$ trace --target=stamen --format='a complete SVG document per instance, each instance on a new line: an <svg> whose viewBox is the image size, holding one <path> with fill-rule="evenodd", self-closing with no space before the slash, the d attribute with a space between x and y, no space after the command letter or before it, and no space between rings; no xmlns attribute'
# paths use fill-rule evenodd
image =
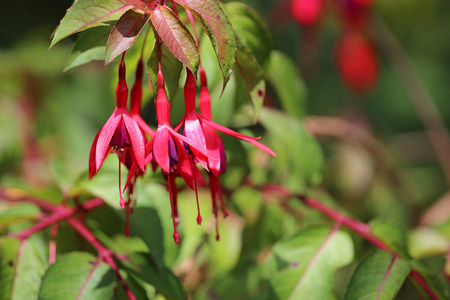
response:
<svg viewBox="0 0 450 300"><path fill-rule="evenodd" d="M194 164L192 160L190 160L191 167L191 171L193 175L193 181L196 198L197 208L198 211L197 222L198 225L201 225L202 221L202 219L200 211L198 196L197 182L196 178L196 174L195 170L196 166Z"/></svg>
<svg viewBox="0 0 450 300"><path fill-rule="evenodd" d="M120 156L119 158L119 187L120 201L119 203L121 208L123 209L125 206L125 201L122 194L121 183L121 167Z"/></svg>
<svg viewBox="0 0 450 300"><path fill-rule="evenodd" d="M217 191L218 193L221 206L221 208L225 219L228 215L230 214L226 211L224 203L221 189L220 182L219 178L217 178Z"/></svg>
<svg viewBox="0 0 450 300"><path fill-rule="evenodd" d="M168 183L169 187L169 193L171 205L172 214L174 231L173 237L177 245L181 244L180 243L180 240L179 235L177 231L175 218L174 209L174 203L172 195L171 183L170 176L171 175L167 174Z"/></svg>

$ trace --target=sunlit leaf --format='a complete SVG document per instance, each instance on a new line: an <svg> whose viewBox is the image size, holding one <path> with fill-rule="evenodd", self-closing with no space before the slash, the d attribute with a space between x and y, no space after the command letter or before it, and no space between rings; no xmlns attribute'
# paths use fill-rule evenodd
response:
<svg viewBox="0 0 450 300"><path fill-rule="evenodd" d="M225 4L226 11L235 31L236 35L242 44L249 48L259 64L262 68L266 68L269 63L272 43L268 27L263 20L255 10L246 4L239 2L233 2Z"/></svg>
<svg viewBox="0 0 450 300"><path fill-rule="evenodd" d="M107 40L110 33L110 28L102 26L90 29L82 32L78 37L72 49L67 62L64 68L64 72L70 69L90 62L96 60L103 60L104 58Z"/></svg>
<svg viewBox="0 0 450 300"><path fill-rule="evenodd" d="M92 27L101 26L109 26L108 22L117 20L128 10L133 7L124 0L78 0L68 9L66 14L61 21L60 24L56 30L51 43L50 48L64 38L70 35L87 29Z"/></svg>
<svg viewBox="0 0 450 300"><path fill-rule="evenodd" d="M317 227L304 230L294 236L279 242L273 247L273 253L271 259L272 270L269 278L274 295L274 299L330 299L332 296L333 284L336 270L350 263L353 259L353 244L350 236L346 233L333 228Z"/></svg>
<svg viewBox="0 0 450 300"><path fill-rule="evenodd" d="M129 272L138 278L147 282L154 286L157 292L163 295L167 299L171 299L175 300L180 299L186 299L185 293L178 278L168 269L164 267L159 268L152 259L150 255L142 253L135 253L128 256L127 260L122 261L123 265L127 268Z"/></svg>
<svg viewBox="0 0 450 300"><path fill-rule="evenodd" d="M392 249L404 257L408 257L408 254L406 246L406 240L402 230L394 225L379 219L374 219L370 223L371 232L385 243Z"/></svg>
<svg viewBox="0 0 450 300"><path fill-rule="evenodd" d="M46 272L43 278L39 293L39 300L56 300L63 299L67 300L88 299L108 300L112 298L115 286L115 276L113 271L107 263L98 261L92 254L81 252L73 252L59 258Z"/></svg>
<svg viewBox="0 0 450 300"><path fill-rule="evenodd" d="M172 10L165 6L158 6L152 11L151 18L152 24L164 43L173 55L195 74L197 71L199 63L199 56L197 47L193 37L186 27L179 19Z"/></svg>
<svg viewBox="0 0 450 300"><path fill-rule="evenodd" d="M112 30L107 43L105 54L105 65L107 65L118 56L130 48L134 43L142 30L147 23L149 19L149 14L143 14L130 10L125 13L117 22Z"/></svg>
<svg viewBox="0 0 450 300"><path fill-rule="evenodd" d="M442 268L432 268L428 266L422 261L412 261L412 266L414 270L416 270L420 277L421 277L431 290L437 297L437 299L450 299L450 286L444 277L442 273ZM421 287L417 286L418 290L422 292L422 294L426 295Z"/></svg>
<svg viewBox="0 0 450 300"><path fill-rule="evenodd" d="M284 110L288 113L298 118L303 118L306 113L306 89L295 62L286 55L277 51L273 51L271 55L270 65L267 72L269 82L273 87Z"/></svg>
<svg viewBox="0 0 450 300"><path fill-rule="evenodd" d="M164 44L161 44L161 67L165 82L166 86L166 94L170 100L176 92L179 85L179 80L183 66L183 65L167 48ZM147 63L147 68L152 85L156 94L158 86L157 83L158 61L158 52L156 47L157 43L155 42L153 49Z"/></svg>
<svg viewBox="0 0 450 300"><path fill-rule="evenodd" d="M353 275L346 292L345 297L346 300L361 299L380 299L388 300L393 299L400 289L409 273L411 269L409 262L399 257L394 257L391 253L384 251L376 251L376 252L368 256L361 262Z"/></svg>
<svg viewBox="0 0 450 300"><path fill-rule="evenodd" d="M259 116L264 99L265 94L265 90L264 71L260 66L258 62L251 51L248 47L241 43L240 39L238 37L237 44L236 61L238 68L245 83L246 87L254 108L254 117L255 121Z"/></svg>
<svg viewBox="0 0 450 300"><path fill-rule="evenodd" d="M305 192L307 188L318 184L322 180L323 158L321 150L316 140L306 132L300 120L285 113L276 110L263 108L261 112L260 122L268 131L268 135L272 142L269 144L277 155L277 157L272 166L272 169L278 177L277 181L297 192Z"/></svg>
<svg viewBox="0 0 450 300"><path fill-rule="evenodd" d="M218 0L205 0L201 1L195 0L175 0L175 2L188 9L199 22L210 39L216 54L224 79L223 89L224 88L230 77L235 58L236 44L233 28L230 22L217 1Z"/></svg>
<svg viewBox="0 0 450 300"><path fill-rule="evenodd" d="M17 205L9 206L4 210L0 211L0 228L3 228L13 223L24 221L36 219L40 212L39 208L32 204L26 203L18 203Z"/></svg>
<svg viewBox="0 0 450 300"><path fill-rule="evenodd" d="M4 238L0 240L0 299L4 300L17 299L36 299L38 294L39 286L41 279L47 265L46 260L41 254L39 243L43 243L38 238L21 241L17 239L9 238Z"/></svg>

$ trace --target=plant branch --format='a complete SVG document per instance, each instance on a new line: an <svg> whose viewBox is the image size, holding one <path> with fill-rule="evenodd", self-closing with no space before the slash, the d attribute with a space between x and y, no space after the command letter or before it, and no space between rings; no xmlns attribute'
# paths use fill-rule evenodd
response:
<svg viewBox="0 0 450 300"><path fill-rule="evenodd" d="M318 200L304 195L291 193L291 191L284 187L279 185L269 184L260 188L263 193L275 193L282 196L285 201L290 198L296 198L303 202L305 205L318 211L330 218L334 220L339 224L348 228L380 249L391 252L394 256L399 257L401 256L377 237L371 233L370 226L366 224L346 216L334 209L324 204ZM410 273L411 276L433 300L437 300L439 299L419 273L413 269Z"/></svg>
<svg viewBox="0 0 450 300"><path fill-rule="evenodd" d="M112 268L115 273L117 279L121 285L125 292L129 300L135 300L136 298L133 293L124 279L120 274L119 269L113 258L115 254L109 249L102 245L100 241L98 241L94 234L90 231L82 221L72 218L68 218L67 221L79 234L95 248L98 253L100 259L104 261Z"/></svg>
<svg viewBox="0 0 450 300"><path fill-rule="evenodd" d="M94 198L84 203L79 207L70 208L63 206L56 206L52 209L53 213L45 218L41 221L31 227L24 230L18 234L13 234L13 236L22 240L26 239L33 234L44 229L49 226L56 224L61 221L69 218L81 210L91 210L97 207L104 205L104 201L99 198Z"/></svg>

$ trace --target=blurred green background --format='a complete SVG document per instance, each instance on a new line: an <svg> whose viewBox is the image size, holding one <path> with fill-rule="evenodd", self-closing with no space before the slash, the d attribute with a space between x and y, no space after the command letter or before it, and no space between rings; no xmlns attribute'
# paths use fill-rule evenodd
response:
<svg viewBox="0 0 450 300"><path fill-rule="evenodd" d="M343 85L333 61L333 49L342 29L329 13L317 33L317 61L309 61L308 69L300 66L304 50L300 45L305 32L283 14L281 20L276 13L284 1L266 0L249 0L244 2L252 6L266 19L272 35L274 48L288 55L302 76L298 105L306 113L305 124L315 116L334 117L347 122L370 138L370 147L352 139L352 135L332 138L328 135L318 136L324 157L324 172L314 180L321 184L313 193L329 193L325 198L336 199L339 204L364 222L377 218L395 225L401 230L415 228L420 224L431 228L429 233L414 229L407 237L411 240L409 250L417 257L433 256L441 252L450 238L450 221L445 212L450 210L450 201L445 197L448 187L443 166L439 160L406 90L383 49L379 49L380 76L375 90L363 95L355 95ZM69 37L47 52L51 34L72 1L5 1L0 12L0 17L4 25L0 29L0 185L47 187L57 186L63 189L86 172L90 147L96 133L108 118L114 106L114 64L106 69L101 62L94 62L62 73L74 39ZM446 0L376 0L374 7L375 18L384 24L403 48L446 126L450 126L450 3ZM224 240L228 237L230 247L243 247L253 259L266 247L299 227L294 218L284 218L282 209L274 205L262 206L263 201L250 190L241 189L230 198L230 207L248 220L244 231L242 224L228 220L224 228ZM268 165L279 171L284 168L283 161L274 159L270 164L260 161L258 155L240 156L246 146L224 137L230 154L229 174L224 176L224 186L232 188L238 186L242 173L249 174L256 181L265 180ZM223 260L215 260L217 270L228 270L249 263L246 257L237 258L239 250L226 248L235 255L228 265L222 266ZM267 105L279 108L283 106L277 97L277 89L269 79ZM227 121L225 116L232 116L233 104L223 102L225 115L221 121L238 125L240 114ZM144 118L151 123L154 119L148 90L144 110ZM247 245L247 241L259 233L262 245ZM307 210L307 221L318 219L317 214ZM387 37L380 32L375 43L382 44ZM283 128L288 140L297 138L288 136L294 128ZM240 232L244 236L243 243L233 240ZM179 261L193 252L189 249L178 257ZM226 291L228 286L220 286L220 276L214 284ZM166 258L169 262L176 259L170 252ZM166 240L166 245L174 253L174 246ZM262 132L261 127L249 127L255 132ZM183 209L191 214L193 205ZM278 229L270 226L274 224L281 224ZM201 240L199 232L193 239ZM436 202L444 205L436 209ZM320 151L311 156L321 156Z"/></svg>

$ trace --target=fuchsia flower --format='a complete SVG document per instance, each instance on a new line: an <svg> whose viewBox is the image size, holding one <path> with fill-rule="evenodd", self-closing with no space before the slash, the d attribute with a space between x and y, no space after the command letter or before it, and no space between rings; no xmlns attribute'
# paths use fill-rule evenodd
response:
<svg viewBox="0 0 450 300"><path fill-rule="evenodd" d="M119 65L119 76L118 85L116 91L116 107L111 116L97 134L95 138L90 152L89 165L89 177L92 178L99 170L109 151L118 155L119 161L119 178L120 206L123 208L125 204L120 186L120 164L126 164L127 155L145 174L145 166L144 137L137 123L131 116L127 108L128 90L125 75L126 72L123 58Z"/></svg>
<svg viewBox="0 0 450 300"><path fill-rule="evenodd" d="M195 189L197 180L193 179L201 175L197 169L192 167L192 158L189 157L184 145L187 144L195 153L195 158L200 161L206 164L209 155L205 147L199 144L195 141L176 132L172 127L170 123L170 105L165 92L165 84L163 75L160 67L157 75L158 89L158 94L155 102L158 126L154 136L145 147L146 151L146 155L144 163L148 165L153 159L162 170L168 181L174 229L173 237L176 243L180 241L176 226L178 222L178 217L176 201L176 188L174 184L175 175L179 174L190 187ZM137 170L136 162L131 169L127 184L130 182L131 175Z"/></svg>
<svg viewBox="0 0 450 300"><path fill-rule="evenodd" d="M260 137L255 138L235 132L227 128L212 121L211 110L211 100L207 85L206 75L204 70L201 66L200 71L201 88L199 102L201 115L195 109L195 102L196 90L195 79L192 73L188 71L185 88L185 101L186 111L182 121L185 135L194 139L199 143L203 143L208 151L208 158L206 170L209 171L209 183L212 200L213 213L216 219L216 239L219 240L218 223L218 213L217 198L219 199L224 216L228 215L225 209L220 185L219 176L226 171L226 156L223 142L220 137L216 132L216 130L245 141L261 149L271 155L276 157L276 154L268 147L257 141Z"/></svg>

